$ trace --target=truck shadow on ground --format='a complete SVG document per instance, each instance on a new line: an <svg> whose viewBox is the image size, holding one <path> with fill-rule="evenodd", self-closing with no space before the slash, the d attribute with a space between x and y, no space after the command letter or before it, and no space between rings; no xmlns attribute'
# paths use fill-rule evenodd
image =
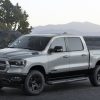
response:
<svg viewBox="0 0 100 100"><path fill-rule="evenodd" d="M78 91L76 90L87 89L92 88L91 83L90 85L89 81L84 81L86 82L82 81L80 82L66 83L58 84L54 85L46 86L44 92L43 90L43 94L42 92L41 95L45 95L46 93L46 95L52 93L50 94L55 93L59 93L62 92L60 93L71 91L73 90L76 91L74 90ZM25 94L22 90L13 88L4 88L0 90L0 96L29 96Z"/></svg>

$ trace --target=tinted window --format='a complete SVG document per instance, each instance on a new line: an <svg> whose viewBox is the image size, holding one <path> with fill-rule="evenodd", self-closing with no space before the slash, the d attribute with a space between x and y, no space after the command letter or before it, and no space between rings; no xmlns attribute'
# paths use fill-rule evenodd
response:
<svg viewBox="0 0 100 100"><path fill-rule="evenodd" d="M65 43L68 45L69 51L79 51L83 50L83 47L81 39L77 37L70 37L66 38L68 40L65 40L69 42Z"/></svg>
<svg viewBox="0 0 100 100"><path fill-rule="evenodd" d="M37 51L41 51L44 50L51 38L52 37L48 37L36 36L23 36L18 39L8 47L13 48L17 48L28 49Z"/></svg>
<svg viewBox="0 0 100 100"><path fill-rule="evenodd" d="M50 48L54 49L56 45L57 46L62 46L63 47L63 51L66 51L65 43L64 38L58 38L54 40L50 47Z"/></svg>
<svg viewBox="0 0 100 100"><path fill-rule="evenodd" d="M100 49L100 37L98 36L87 36L89 37L84 37L86 43L89 50Z"/></svg>

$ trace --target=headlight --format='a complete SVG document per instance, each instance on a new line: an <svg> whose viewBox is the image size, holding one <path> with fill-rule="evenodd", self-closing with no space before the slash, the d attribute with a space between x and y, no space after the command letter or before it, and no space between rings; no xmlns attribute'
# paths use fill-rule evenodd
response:
<svg viewBox="0 0 100 100"><path fill-rule="evenodd" d="M21 66L25 66L26 64L26 60L10 60L9 63L11 65Z"/></svg>

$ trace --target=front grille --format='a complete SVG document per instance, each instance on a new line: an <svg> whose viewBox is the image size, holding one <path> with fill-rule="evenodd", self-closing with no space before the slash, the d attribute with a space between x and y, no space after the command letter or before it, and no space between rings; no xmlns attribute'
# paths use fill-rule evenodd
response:
<svg viewBox="0 0 100 100"><path fill-rule="evenodd" d="M0 61L0 64L6 64L6 62L4 61Z"/></svg>
<svg viewBox="0 0 100 100"><path fill-rule="evenodd" d="M5 70L6 68L6 61L1 61L0 59L0 70Z"/></svg>

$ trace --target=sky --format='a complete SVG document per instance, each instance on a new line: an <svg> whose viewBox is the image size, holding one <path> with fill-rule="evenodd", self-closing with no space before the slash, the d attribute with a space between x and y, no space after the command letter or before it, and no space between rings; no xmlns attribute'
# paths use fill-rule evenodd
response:
<svg viewBox="0 0 100 100"><path fill-rule="evenodd" d="M22 8L24 10L29 14L29 18L28 18L30 25L34 26L32 27L38 26L42 26L50 24L65 24L71 22L91 22L97 24L99 24L100 26L100 0L9 0L15 5L16 3L20 3L19 4Z"/></svg>

